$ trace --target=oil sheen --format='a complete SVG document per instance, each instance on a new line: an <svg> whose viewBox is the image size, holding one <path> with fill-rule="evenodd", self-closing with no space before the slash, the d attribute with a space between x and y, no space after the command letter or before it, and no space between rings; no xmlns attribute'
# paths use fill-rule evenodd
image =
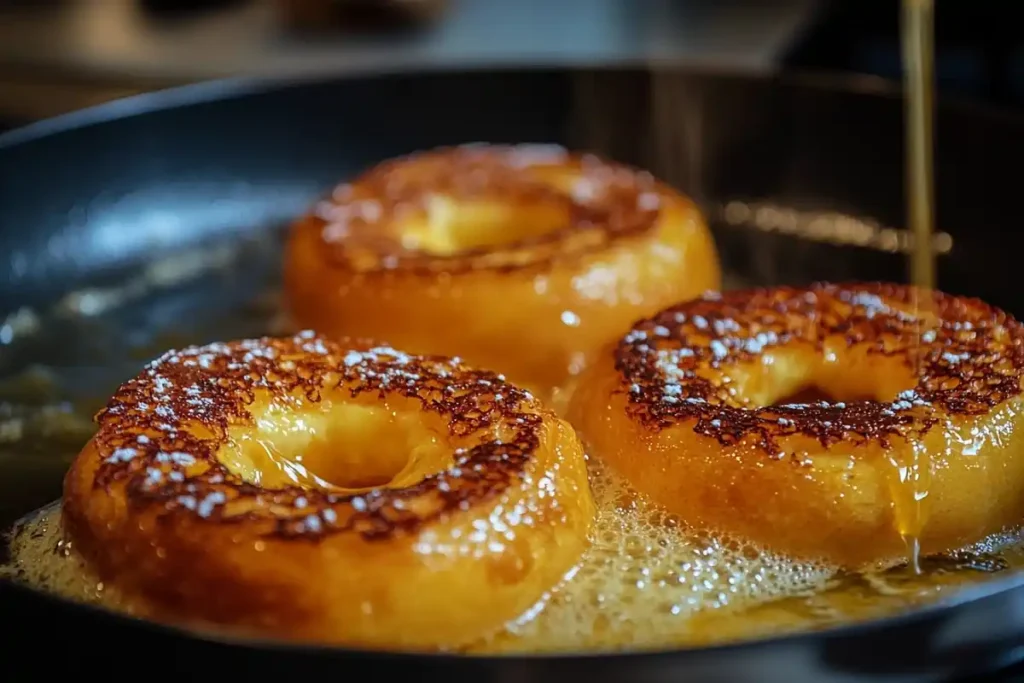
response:
<svg viewBox="0 0 1024 683"><path fill-rule="evenodd" d="M704 645L827 627L893 614L955 594L960 589L1024 567L1024 544L1016 531L997 535L974 547L942 557L922 557L920 575L903 566L868 574L844 574L824 565L792 562L753 545L686 528L591 461L591 482L599 509L591 545L572 572L536 605L499 632L487 635L468 648L472 652L524 652L641 649ZM272 297L257 306L250 303L252 292L265 293L261 274L258 283L240 279L238 288L222 287L223 306L190 321L174 319L174 336L159 331L130 346L107 344L100 350L82 344L60 345L72 355L50 372L6 380L0 388L0 458L25 465L26 477L37 469L50 480L65 468L92 430L87 416L99 407L93 394L108 395L120 378L135 371L135 364L168 348L205 340L240 338L266 332L278 306ZM137 608L112 586L98 581L62 537L59 506L53 504L22 524L11 534L9 559L0 575L68 598L134 613ZM42 354L48 339L89 339L90 326L105 324L121 330L116 316L151 307L151 297L140 296L100 314L38 313L39 323L20 327L0 357L5 369L55 361ZM102 382L90 375L80 379L89 389L89 400L66 406L67 384L79 378L61 368L104 367ZM277 263L276 243L268 242L270 248L244 252L238 262ZM108 339L126 345L132 338L119 334Z"/></svg>
<svg viewBox="0 0 1024 683"><path fill-rule="evenodd" d="M872 574L843 574L825 565L793 562L746 543L684 528L677 519L648 502L592 461L591 479L599 510L590 548L566 578L531 609L496 634L489 634L466 649L476 653L643 649L705 645L826 627L890 614L943 597L959 587L985 579L989 574L1024 565L1018 533L1007 533L951 556L923 559L920 575L903 566ZM11 562L1 571L19 581L48 592L130 613L138 613L132 602L93 576L62 536L59 506L53 505L17 528L10 541Z"/></svg>

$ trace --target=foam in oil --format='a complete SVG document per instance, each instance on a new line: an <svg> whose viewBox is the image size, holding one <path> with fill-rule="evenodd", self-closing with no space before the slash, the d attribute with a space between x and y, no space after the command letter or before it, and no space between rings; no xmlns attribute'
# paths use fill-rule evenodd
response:
<svg viewBox="0 0 1024 683"><path fill-rule="evenodd" d="M932 600L954 587L1022 563L1017 534L1004 534L959 554L923 560L920 575L903 567L875 574L845 574L823 564L792 561L752 545L685 528L678 519L645 500L617 478L591 462L591 480L599 509L590 547L570 575L518 619L466 649L477 653L629 650L697 646L825 627L892 613ZM95 577L62 535L59 505L52 505L17 528L10 542L11 563L1 572L31 586L69 598L141 615L137 603Z"/></svg>

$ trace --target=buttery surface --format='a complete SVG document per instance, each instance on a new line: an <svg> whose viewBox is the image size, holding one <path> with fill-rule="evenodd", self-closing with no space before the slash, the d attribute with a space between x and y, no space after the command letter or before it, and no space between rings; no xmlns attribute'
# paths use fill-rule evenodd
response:
<svg viewBox="0 0 1024 683"><path fill-rule="evenodd" d="M294 336L213 344L165 353L119 389L98 417L99 431L76 458L65 480L63 522L70 538L99 574L120 587L145 614L170 620L204 620L265 636L378 647L443 648L461 645L521 614L574 566L584 548L594 511L581 444L572 428L529 394L492 373L468 368L449 358L412 356L389 347L356 342L339 345L305 331Z"/></svg>
<svg viewBox="0 0 1024 683"><path fill-rule="evenodd" d="M953 595L957 588L985 581L995 575L1024 567L1024 551L1016 534L999 534L966 551L924 560L920 576L902 566L882 573L844 574L823 565L794 562L763 552L755 546L685 529L675 517L635 494L614 477L591 463L591 474L598 511L592 546L585 552L577 570L545 598L496 633L466 648L470 652L539 652L636 649L705 645L833 626L885 616ZM59 507L53 506L20 529L13 542L13 563L5 571L42 590L131 613L134 608L113 587L98 580L82 562L73 547L62 540ZM216 631L211 625L195 624L200 631Z"/></svg>
<svg viewBox="0 0 1024 683"><path fill-rule="evenodd" d="M581 370L591 352L634 320L673 302L722 286L718 260L710 233L695 204L643 171L553 146L470 145L422 153L384 162L334 192L291 228L285 260L285 289L288 307L297 324L331 336L363 336L382 340L412 352L457 355L478 366L491 368L544 395Z"/></svg>
<svg viewBox="0 0 1024 683"><path fill-rule="evenodd" d="M592 450L635 486L696 527L717 529L796 557L826 560L849 569L906 558L909 544L930 553L957 549L1019 522L1024 514L1024 430L1022 426L1021 378L1024 373L1024 328L1010 316L977 300L928 292L928 306L917 309L917 291L903 285L864 283L740 291L710 295L666 309L641 322L608 350L580 384L570 417ZM792 400L791 395L806 390L822 391L828 400Z"/></svg>
<svg viewBox="0 0 1024 683"><path fill-rule="evenodd" d="M832 626L894 614L953 594L960 586L978 584L1024 568L1019 540L1012 534L1000 534L970 550L922 560L923 575L917 576L902 566L886 572L842 574L822 565L793 563L759 552L757 548L685 530L677 517L660 510L606 475L590 461L598 512L591 550L585 551L577 571L543 604L530 609L500 634L476 645L475 651L533 651L634 648L701 644ZM212 339L254 336L272 326L277 297L266 295L265 273L276 273L278 243L268 240L255 265L247 257L231 270L233 277L255 272L236 302L204 316L193 301L187 310L199 310L195 318L172 321L173 327L153 330L133 345L115 306L110 314L72 317L76 325L68 330L44 315L37 331L16 342L26 363L37 368L2 383L0 427L5 465L23 463L27 483L32 472L63 471L93 430L88 418L102 405L121 378L136 373L139 363L167 348ZM14 542L12 563L1 571L46 591L130 611L132 606L119 601L117 591L83 569L76 550L61 542L60 509L53 506L22 528ZM67 405L67 370L90 363L109 369L99 382L87 375L93 392L102 387L104 396L89 394L83 406ZM138 317L171 295L163 294L120 306ZM120 344L83 345L98 325ZM71 360L52 357L54 347L76 353ZM69 298L92 301L96 295L87 291ZM112 301L131 301L118 294Z"/></svg>
<svg viewBox="0 0 1024 683"><path fill-rule="evenodd" d="M589 466L597 512L591 547L584 552L576 569L556 588L492 635L465 647L474 652L599 650L691 646L832 626L891 614L947 596L959 586L986 580L993 574L1023 567L1020 540L1012 533L999 534L968 550L923 560L923 574L917 576L902 566L883 572L843 573L821 563L795 562L761 550L757 546L687 529L678 518L633 491L593 459ZM12 562L2 572L43 590L137 614L137 604L120 594L116 587L99 579L82 561L77 548L63 540L59 507L51 507L18 530L12 545ZM25 432L38 447L60 451L58 419L50 430ZM217 631L210 623L193 623L196 629Z"/></svg>

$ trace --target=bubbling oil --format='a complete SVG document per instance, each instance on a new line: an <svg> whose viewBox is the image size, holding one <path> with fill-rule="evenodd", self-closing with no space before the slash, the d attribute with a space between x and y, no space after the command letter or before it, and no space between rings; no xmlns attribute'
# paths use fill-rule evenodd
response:
<svg viewBox="0 0 1024 683"><path fill-rule="evenodd" d="M61 508L58 502L41 510L32 517L18 524L12 532L8 546L9 558L8 565L0 569L0 576L5 576L40 590L83 603L99 605L121 612L135 615L134 604L114 588L99 580L82 558L74 552L72 544L65 537L61 522Z"/></svg>
<svg viewBox="0 0 1024 683"><path fill-rule="evenodd" d="M1024 565L1019 534L1003 533L958 554L924 560L921 575L902 567L871 574L844 574L825 564L794 561L747 543L692 529L630 489L626 483L591 460L591 481L598 509L591 545L567 577L518 619L466 648L471 653L598 651L692 647L814 629L886 615L936 599L952 589L978 580L990 573ZM142 605L119 592L116 587L99 580L64 537L57 503L17 527L10 540L10 562L0 573L42 591L144 617Z"/></svg>
<svg viewBox="0 0 1024 683"><path fill-rule="evenodd" d="M476 651L528 652L676 647L692 644L705 636L693 628L693 616L705 611L729 611L775 599L809 593L823 586L835 571L824 565L794 562L750 544L687 528L675 517L631 490L621 478L592 462L591 483L598 509L591 545L570 577L518 620L509 624L503 631L473 647Z"/></svg>
<svg viewBox="0 0 1024 683"><path fill-rule="evenodd" d="M921 558L919 575L909 565L867 574L842 573L824 564L795 562L747 543L684 527L681 521L631 491L628 485L591 460L591 479L598 510L592 543L570 575L517 620L466 648L473 653L595 651L691 647L822 628L890 615L931 602L967 585L982 582L995 572L1024 568L1024 543L1018 531L999 534L965 550L945 556ZM0 457L34 465L49 483L67 464L93 429L87 415L96 407L90 399L80 406L63 404L63 385L74 378L55 372L0 384ZM46 592L144 617L144 607L109 583L101 582L63 537L59 505L54 504L18 526L11 536L7 564L0 567L0 580L12 579ZM124 358L150 358L170 346L250 336L277 326L275 298L261 295L257 306L242 300L195 322L197 328L184 331L176 318L174 332L144 338L144 346L62 344L58 347L76 354L60 367L104 366L104 378L114 386ZM89 339L89 328L61 327L44 315L42 323L16 335L24 354L8 345L0 357L7 367L55 360L43 355L49 339ZM927 490L927 483L910 476L899 478L909 486L894 486L894 494ZM280 250L270 240L257 263L275 264ZM131 338L113 321L109 323L119 333L102 339L127 343ZM727 275L727 289L749 284ZM115 292L110 299L122 306L131 298ZM224 629L191 624L193 628L219 632ZM150 300L139 293L139 307L148 306ZM86 384L96 391L95 377L88 375ZM252 258L236 259L251 266Z"/></svg>

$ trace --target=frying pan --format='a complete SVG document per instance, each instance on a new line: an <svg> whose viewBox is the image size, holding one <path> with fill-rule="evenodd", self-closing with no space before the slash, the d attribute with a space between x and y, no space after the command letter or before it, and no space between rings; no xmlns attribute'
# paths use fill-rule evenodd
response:
<svg viewBox="0 0 1024 683"><path fill-rule="evenodd" d="M777 78L665 68L520 69L348 75L331 80L218 82L134 98L33 125L0 137L0 252L7 254L0 290L0 313L12 314L0 328L0 373L11 382L0 385L0 417L19 419L38 409L84 415L163 346L266 333L279 266L281 227L335 183L386 157L440 145L472 141L561 143L645 167L697 197L711 217L725 268L735 282L803 284L818 279L904 279L906 234L897 229L903 216L901 107L898 95L871 81L827 82L800 76ZM1024 576L1006 574L914 613L832 630L711 648L639 654L490 657L401 655L211 639L141 622L47 596L7 581L0 586L0 620L4 629L4 674L31 664L35 672L175 673L179 675L346 676L357 666L376 677L494 681L773 681L942 680L1000 667L1024 657ZM1011 278L1020 264L1013 225L1020 215L1014 163L1024 157L1024 122L1012 115L947 101L938 114L937 190L941 287L954 293L977 295L1018 314L1024 313L1024 292ZM89 432L64 425L57 452L33 446L33 439L0 446L0 522L4 525L58 497L66 462ZM46 375L45 389L25 391L25 370ZM16 657L51 646L53 655Z"/></svg>

